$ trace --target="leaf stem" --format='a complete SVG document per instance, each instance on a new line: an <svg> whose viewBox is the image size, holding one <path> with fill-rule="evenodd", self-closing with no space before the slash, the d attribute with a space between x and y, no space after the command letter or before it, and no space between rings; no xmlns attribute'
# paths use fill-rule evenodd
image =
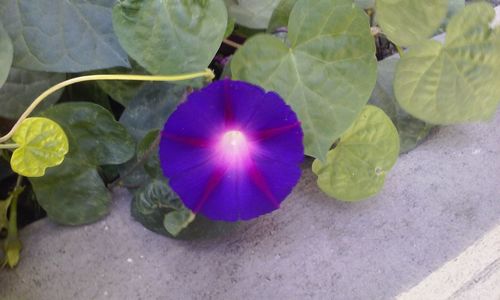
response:
<svg viewBox="0 0 500 300"><path fill-rule="evenodd" d="M12 201L10 206L9 221L9 226L8 230L9 236L11 233L17 236L18 231L17 224L17 201L20 195L24 190L24 188L22 185L23 178L22 176L18 176L17 178L16 185L11 195L12 199L11 198Z"/></svg>
<svg viewBox="0 0 500 300"><path fill-rule="evenodd" d="M15 144L0 144L0 149L15 149L19 147L19 145Z"/></svg>
<svg viewBox="0 0 500 300"><path fill-rule="evenodd" d="M21 124L34 110L42 101L55 92L65 87L76 83L88 81L116 80L123 81L157 81L166 82L181 81L204 77L208 80L213 80L215 76L212 70L208 69L201 72L179 75L166 76L160 75L142 75L120 74L98 75L90 75L77 77L67 80L55 85L48 89L35 99L32 103L21 116L11 130L5 135L0 138L0 143L4 142L10 139Z"/></svg>
<svg viewBox="0 0 500 300"><path fill-rule="evenodd" d="M228 39L224 39L223 42L224 43L234 48L238 49L242 47L242 45L233 41L232 41Z"/></svg>

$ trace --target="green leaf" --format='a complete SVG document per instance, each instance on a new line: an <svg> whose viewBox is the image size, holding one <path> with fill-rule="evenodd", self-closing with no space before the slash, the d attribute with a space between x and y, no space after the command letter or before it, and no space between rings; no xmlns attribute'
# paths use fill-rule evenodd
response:
<svg viewBox="0 0 500 300"><path fill-rule="evenodd" d="M500 100L500 85L498 81L500 77L500 28L492 29L488 26L496 14L490 4L482 3L476 3L468 6L451 20L448 26L446 38L444 45L436 41L427 41L410 49L403 57L398 65L394 85L395 94L398 101L403 108L412 115L429 123L436 124L451 124L463 122L486 120L493 116Z"/></svg>
<svg viewBox="0 0 500 300"><path fill-rule="evenodd" d="M19 147L13 152L11 160L11 166L14 172L27 177L40 177L44 175L47 168L59 165L63 162L65 156L68 152L68 139L62 128L55 122L49 119L36 117L25 119L21 124L12 137L13 140Z"/></svg>
<svg viewBox="0 0 500 300"><path fill-rule="evenodd" d="M131 211L133 217L147 228L158 233L169 236L176 236L184 229L179 227L186 227L179 224L176 225L171 223L164 224L168 222L172 222L172 217L176 217L176 215L168 217L168 220L165 220L167 215L173 212L190 212L186 210L177 195L173 192L165 181L166 180L152 180L151 182L136 192L132 201Z"/></svg>
<svg viewBox="0 0 500 300"><path fill-rule="evenodd" d="M136 96L129 104L121 116L120 121L128 130L132 135L138 144L137 156L132 160L121 166L120 171L121 175L125 175L134 166L143 159L141 154L148 148L148 143L152 142L151 137L152 132L157 132L162 129L167 119L184 97L186 92L186 88L181 86L166 84L146 84L139 92ZM157 167L159 163L157 152L158 145L155 145L153 152L146 160L142 168L138 168L121 180L124 185L131 186L139 186L147 182L152 174L161 175ZM153 176L157 178L161 176Z"/></svg>
<svg viewBox="0 0 500 300"><path fill-rule="evenodd" d="M7 79L12 63L13 59L13 46L10 38L0 22L0 86L1 88Z"/></svg>
<svg viewBox="0 0 500 300"><path fill-rule="evenodd" d="M145 83L138 81L98 81L97 83L100 88L108 95L113 99L121 104L126 107L131 100L136 96L138 92ZM132 68L128 68L120 67L110 69L100 70L94 73L99 74L147 74L147 72L134 61L131 61Z"/></svg>
<svg viewBox="0 0 500 300"><path fill-rule="evenodd" d="M161 131L156 129L149 132L145 136L137 145L137 159L145 161L143 166L145 171L149 176L151 178L164 179L163 172L161 168L159 159L158 154L158 149L160 141L161 135Z"/></svg>
<svg viewBox="0 0 500 300"><path fill-rule="evenodd" d="M359 6L361 8L366 10L367 9L371 9L375 7L375 0L354 0L355 4Z"/></svg>
<svg viewBox="0 0 500 300"><path fill-rule="evenodd" d="M194 221L195 215L190 211L186 209L182 209L165 214L164 219L164 226L167 231L173 236L177 236Z"/></svg>
<svg viewBox="0 0 500 300"><path fill-rule="evenodd" d="M39 203L47 213L49 218L58 223L66 225L80 225L97 221L103 217L109 212L111 201L110 194L103 182L96 169L96 166L85 161L80 155L75 154L72 148L70 153L66 158L62 165L49 169L44 177L36 178L29 178Z"/></svg>
<svg viewBox="0 0 500 300"><path fill-rule="evenodd" d="M313 164L313 171L318 177L318 186L328 195L342 201L358 201L377 194L383 186L386 175L392 168L396 161L399 154L399 147L400 143L397 131L388 116L380 108L368 105L364 109L352 127L344 134L335 148L329 152L326 163L315 160Z"/></svg>
<svg viewBox="0 0 500 300"><path fill-rule="evenodd" d="M54 106L42 114L58 122L65 130L70 138L70 143L84 156L86 161L95 165L121 164L131 159L135 153L135 143L132 137L124 126L115 120L112 114L107 110L96 104L85 102L77 102L73 103L65 103Z"/></svg>
<svg viewBox="0 0 500 300"><path fill-rule="evenodd" d="M397 63L399 62L399 56L393 56L383 60L378 63L378 72L377 83L370 99L370 103L382 109L391 119L398 130L401 145L400 150L401 153L405 153L415 148L430 132L434 126L426 123L411 116L402 109L398 103L394 95L393 88L394 77Z"/></svg>
<svg viewBox="0 0 500 300"><path fill-rule="evenodd" d="M234 19L230 18L228 18L228 21L225 33L224 34L224 38L228 38L233 32L235 27L235 23Z"/></svg>
<svg viewBox="0 0 500 300"><path fill-rule="evenodd" d="M5 84L0 90L0 104L2 108L0 111L0 116L9 119L17 119L21 115L37 96L52 86L66 79L66 75L59 73L51 73L31 71L27 71L22 69L12 68ZM64 90L59 90L44 100L35 112L40 111L54 104L60 97L63 91Z"/></svg>
<svg viewBox="0 0 500 300"><path fill-rule="evenodd" d="M193 0L151 0L132 4L120 1L113 10L113 23L121 44L132 58L153 74L176 74L199 71L205 69L211 62L222 42L227 24L227 11L222 0L209 0L205 5Z"/></svg>
<svg viewBox="0 0 500 300"><path fill-rule="evenodd" d="M78 72L90 70L129 65L127 55L121 48L113 31L111 16L111 8L116 0L3 0L0 5L0 17L14 44L14 66L30 70L60 72Z"/></svg>
<svg viewBox="0 0 500 300"><path fill-rule="evenodd" d="M377 0L376 4L377 20L385 35L392 41L400 46L410 46L426 40L436 32L445 18L448 10L448 0Z"/></svg>
<svg viewBox="0 0 500 300"><path fill-rule="evenodd" d="M465 0L449 0L448 3L448 9L447 16L445 22L447 24L451 18L465 8Z"/></svg>
<svg viewBox="0 0 500 300"><path fill-rule="evenodd" d="M260 29L264 29L268 27L269 21L274 10L280 1L281 0L224 0L227 6L230 14L236 21L239 24L249 28Z"/></svg>
<svg viewBox="0 0 500 300"><path fill-rule="evenodd" d="M231 62L231 70L234 79L245 80L261 86L266 89L278 92L293 108L300 118L305 135L306 154L323 159L331 145L353 122L368 100L376 80L376 64L374 43L367 16L360 8L353 6L352 0L321 0L315 1L299 0L294 7L290 17L288 38L290 42L290 48L277 38L267 35L258 35L248 40L243 47L238 50Z"/></svg>
<svg viewBox="0 0 500 300"><path fill-rule="evenodd" d="M289 17L294 6L298 0L281 0L274 11L269 22L267 33L268 32L272 33L277 29L281 27L288 27Z"/></svg>
<svg viewBox="0 0 500 300"><path fill-rule="evenodd" d="M147 185L136 191L131 206L131 212L133 217L144 226L150 230L159 234L180 239L213 238L230 232L237 227L237 223L216 222L211 221L198 214L193 221L189 210L185 208L178 196L171 190L165 180L151 180ZM180 229L177 235L173 234Z"/></svg>
<svg viewBox="0 0 500 300"><path fill-rule="evenodd" d="M132 158L135 153L135 144L132 138L121 124L115 121L113 117L107 110L96 104L84 102L80 103L66 103L54 106L41 114L58 122L68 135L70 146L70 151L62 165L49 169L44 177L30 179L39 203L46 210L49 217L56 222L68 225L78 225L96 221L108 213L111 201L109 192L98 173L97 169L99 165L121 164Z"/></svg>
<svg viewBox="0 0 500 300"><path fill-rule="evenodd" d="M181 201L164 180L152 180L150 183L136 192L132 204L132 215L147 228L155 232L169 236L176 237L195 220L195 215L183 205Z"/></svg>
<svg viewBox="0 0 500 300"><path fill-rule="evenodd" d="M143 87L129 104L121 116L120 121L129 131L137 142L140 140L150 131L156 129L162 129L167 119L184 97L186 93L186 88L181 86L166 83L160 84L147 84Z"/></svg>

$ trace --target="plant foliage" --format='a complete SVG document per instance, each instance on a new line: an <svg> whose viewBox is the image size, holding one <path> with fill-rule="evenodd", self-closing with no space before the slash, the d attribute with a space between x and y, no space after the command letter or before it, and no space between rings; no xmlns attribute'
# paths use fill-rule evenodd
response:
<svg viewBox="0 0 500 300"><path fill-rule="evenodd" d="M489 120L497 110L500 99L500 29L490 26L495 14L488 3L465 4L463 0L82 0L2 0L0 4L0 171L1 195L10 195L0 203L0 230L8 230L1 264L16 265L21 247L17 234L15 207L20 193L33 195L52 221L67 225L79 225L97 221L111 210L111 187L127 187L133 195L131 214L147 228L170 237L185 238L217 235L234 227L193 214L171 189L161 170L157 154L161 130L169 116L190 93L205 84L198 78L208 66L235 80L247 81L279 94L298 115L303 129L306 154L316 159L312 165L319 187L330 197L345 201L358 201L379 193L400 152L406 152L417 146L436 125ZM187 73L197 75L170 83L146 83L153 75L178 75ZM98 81L70 85L85 76L99 75ZM387 51L398 50L400 54L377 62L377 57L387 57ZM431 37L441 31L447 32L444 43ZM36 107L29 107L34 99L47 90ZM128 79L123 81L109 80L119 77Z"/></svg>

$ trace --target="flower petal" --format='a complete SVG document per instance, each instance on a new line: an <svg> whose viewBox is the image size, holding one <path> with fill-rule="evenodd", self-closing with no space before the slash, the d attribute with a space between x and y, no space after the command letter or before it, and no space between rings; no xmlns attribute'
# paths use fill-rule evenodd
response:
<svg viewBox="0 0 500 300"><path fill-rule="evenodd" d="M165 176L169 178L172 189L176 191L187 207L212 219L229 221L248 220L270 212L277 209L299 180L301 171L300 164L304 159L303 134L297 116L287 104L274 92L267 93L261 88L244 82L223 80L211 84L205 88L190 95L187 100L171 115L164 128L160 145L160 157Z"/></svg>

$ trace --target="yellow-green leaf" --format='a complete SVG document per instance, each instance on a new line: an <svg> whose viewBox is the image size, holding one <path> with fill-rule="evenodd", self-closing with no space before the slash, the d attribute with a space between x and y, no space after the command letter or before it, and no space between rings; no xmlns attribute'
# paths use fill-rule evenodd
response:
<svg viewBox="0 0 500 300"><path fill-rule="evenodd" d="M425 40L437 31L442 22L446 16L448 8L448 0L377 0L376 5L377 19L385 35L392 41L401 46L408 46L416 44Z"/></svg>
<svg viewBox="0 0 500 300"><path fill-rule="evenodd" d="M49 119L36 117L37 118L29 118L23 121L20 127L17 129L12 138L15 143L19 146L14 152L11 159L11 165L13 170L19 174L28 177L40 177L44 175L47 168L56 166L62 163L69 149L67 136L60 126L55 122Z"/></svg>
<svg viewBox="0 0 500 300"><path fill-rule="evenodd" d="M319 159L313 162L313 171L318 177L318 186L328 195L342 201L357 201L377 194L383 186L386 174L391 170L399 155L400 143L397 130L387 115L380 109L374 106L368 105L363 110L354 124L344 134L335 148L328 153L326 163L322 163Z"/></svg>
<svg viewBox="0 0 500 300"><path fill-rule="evenodd" d="M397 100L404 110L416 117L429 123L446 125L467 122L487 120L493 116L497 109L500 98L500 28L491 29L489 24L495 17L495 10L488 3L476 3L467 6L464 10L452 18L447 28L446 40L444 44L434 40L424 42L409 49L398 64L394 84L394 90Z"/></svg>

